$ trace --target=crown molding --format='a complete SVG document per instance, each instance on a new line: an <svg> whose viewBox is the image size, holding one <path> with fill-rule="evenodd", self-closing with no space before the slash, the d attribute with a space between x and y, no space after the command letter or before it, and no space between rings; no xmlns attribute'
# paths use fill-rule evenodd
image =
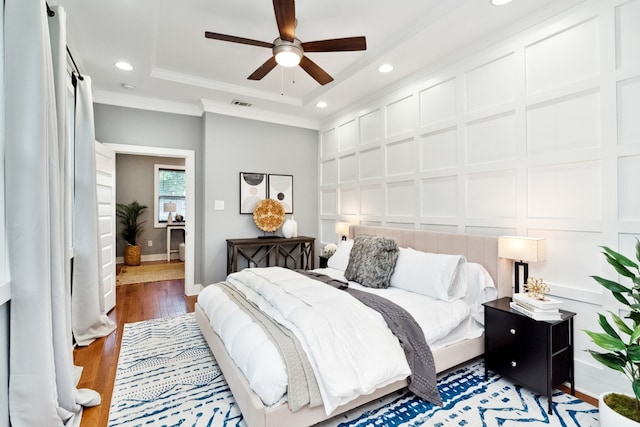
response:
<svg viewBox="0 0 640 427"><path fill-rule="evenodd" d="M210 100L201 99L199 105L169 101L137 96L118 94L112 92L96 90L93 94L94 103L169 113L200 117L207 112L255 120L315 130L320 128L320 121L296 116L275 113L263 110L218 103Z"/></svg>
<svg viewBox="0 0 640 427"><path fill-rule="evenodd" d="M150 74L152 78L213 90L228 93L234 97L243 96L270 101L289 105L300 106L304 105L302 99L260 90L253 90L242 86L222 83L217 81L155 67Z"/></svg>
<svg viewBox="0 0 640 427"><path fill-rule="evenodd" d="M260 121L291 126L315 130L319 130L320 126L320 121L294 116L275 113L263 110L218 103L210 100L202 99L201 102L203 112L213 113Z"/></svg>
<svg viewBox="0 0 640 427"><path fill-rule="evenodd" d="M172 101L161 100L156 98L152 98L129 95L119 94L107 91L95 90L93 93L93 99L94 103L98 103L110 105L154 111L171 113L194 116L201 116L203 112L200 106L187 103L183 103Z"/></svg>

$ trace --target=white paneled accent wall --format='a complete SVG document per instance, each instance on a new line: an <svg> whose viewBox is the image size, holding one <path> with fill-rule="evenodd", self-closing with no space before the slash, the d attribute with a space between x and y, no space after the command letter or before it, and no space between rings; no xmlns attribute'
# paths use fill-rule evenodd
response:
<svg viewBox="0 0 640 427"><path fill-rule="evenodd" d="M508 113L481 119L466 125L466 159L468 164L493 162L500 160L514 159L516 154L515 145L513 142L517 139L516 126L516 117L514 111Z"/></svg>
<svg viewBox="0 0 640 427"><path fill-rule="evenodd" d="M544 278L556 296L564 300L566 308L578 313L575 324L577 388L594 396L607 389L623 389L627 381L612 372L604 371L583 349L592 346L581 329L598 329L596 313L608 310L620 312L621 306L588 276L601 275L615 279L598 246L606 245L634 256L635 239L640 236L640 198L637 194L640 168L640 0L588 0L533 26L528 21L516 35L492 38L501 42L454 63L436 64L419 76L406 81L405 86L379 94L377 100L356 106L325 122L320 133L320 223L322 243L337 242L333 227L335 221L408 228L495 235L521 235L547 238L548 261L530 265L530 274Z"/></svg>
<svg viewBox="0 0 640 427"><path fill-rule="evenodd" d="M456 80L453 78L446 81L438 83L424 89L419 92L420 100L420 126L425 127L455 121L456 117Z"/></svg>
<svg viewBox="0 0 640 427"><path fill-rule="evenodd" d="M361 151L359 154L359 161L358 165L360 174L358 179L362 180L380 178L384 175L383 160L384 160L382 147L376 147L371 149Z"/></svg>
<svg viewBox="0 0 640 427"><path fill-rule="evenodd" d="M358 175L357 168L357 160L355 154L350 154L339 158L339 183L345 183L352 182L356 180Z"/></svg>
<svg viewBox="0 0 640 427"><path fill-rule="evenodd" d="M516 96L517 83L516 74L516 57L512 52L504 56L465 73L466 79L466 111L471 112L513 101Z"/></svg>
<svg viewBox="0 0 640 427"><path fill-rule="evenodd" d="M640 108L640 77L635 77L618 82L617 98L618 104L618 139L620 144L640 144L640 121L636 115Z"/></svg>
<svg viewBox="0 0 640 427"><path fill-rule="evenodd" d="M636 0L622 3L615 8L615 15L616 23L615 27L616 35L616 65L618 69L630 66L637 65L640 60L638 53L638 46L640 46L640 33L638 30L638 22L640 22L640 3Z"/></svg>
<svg viewBox="0 0 640 427"><path fill-rule="evenodd" d="M417 136L420 146L420 171L431 171L441 169L454 168L457 164L457 133L456 128L450 128L437 131L427 134Z"/></svg>
<svg viewBox="0 0 640 427"><path fill-rule="evenodd" d="M619 197L619 215L621 220L634 221L640 221L640 198L638 195L638 183L640 183L640 155L632 155L618 158L618 181L620 186L618 191Z"/></svg>

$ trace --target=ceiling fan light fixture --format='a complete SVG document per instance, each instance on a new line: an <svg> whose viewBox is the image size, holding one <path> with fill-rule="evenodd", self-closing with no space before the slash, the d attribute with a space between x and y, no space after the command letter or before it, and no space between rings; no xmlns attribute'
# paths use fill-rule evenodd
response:
<svg viewBox="0 0 640 427"><path fill-rule="evenodd" d="M294 67L298 65L303 55L303 50L300 43L297 39L293 42L283 41L281 39L277 39L274 43L273 52L276 62L283 67Z"/></svg>
<svg viewBox="0 0 640 427"><path fill-rule="evenodd" d="M298 65L301 59L300 55L294 52L286 51L278 52L275 57L278 64L284 67L294 67Z"/></svg>

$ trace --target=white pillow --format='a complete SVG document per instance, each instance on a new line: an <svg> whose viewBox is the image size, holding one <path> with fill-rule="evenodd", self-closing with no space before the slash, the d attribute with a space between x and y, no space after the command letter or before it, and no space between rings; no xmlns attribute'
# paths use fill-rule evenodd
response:
<svg viewBox="0 0 640 427"><path fill-rule="evenodd" d="M327 267L335 269L343 272L346 270L349 260L350 253L353 246L354 241L350 238L349 240L341 241L337 249L333 255L328 259L327 263Z"/></svg>
<svg viewBox="0 0 640 427"><path fill-rule="evenodd" d="M481 324L484 324L484 308L483 303L497 299L498 295L498 291L491 276L488 272L481 264L473 263L467 263L467 274L468 278L467 285L467 292L463 299L470 308L472 317Z"/></svg>
<svg viewBox="0 0 640 427"><path fill-rule="evenodd" d="M446 301L452 301L462 298L466 291L467 272L466 267L466 258L461 255L435 254L414 250L410 248L400 248L396 266L390 281L391 286L428 296L435 299Z"/></svg>

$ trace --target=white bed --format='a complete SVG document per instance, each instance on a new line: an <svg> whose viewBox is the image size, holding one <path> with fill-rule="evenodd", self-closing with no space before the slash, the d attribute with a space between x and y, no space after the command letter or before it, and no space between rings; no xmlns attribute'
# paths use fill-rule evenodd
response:
<svg viewBox="0 0 640 427"><path fill-rule="evenodd" d="M301 426L314 424L406 386L406 367L389 363L391 380L382 382L380 387L354 399L350 395L345 404L324 395L325 406L308 407L292 412L286 402L286 372L283 364L272 344L259 335L259 327L254 327L244 340L237 338L237 331L227 331L231 322L226 318L241 319L242 313L231 313L235 306L217 287L207 287L201 294L196 305L196 315L200 326L226 378L247 423L251 427L292 425ZM478 305L471 307L467 295L449 303L437 302L435 309L421 310L423 302L434 299L394 287L386 289L363 288L368 292L380 294L403 306L421 325L432 351L437 373L483 354L484 342L481 325L474 318L481 319ZM511 294L510 263L497 257L497 238L492 237L443 233L414 230L353 226L350 231L350 238L365 234L393 238L401 248L412 248L419 251L441 254L462 255L468 262L482 265L497 287L493 296L503 296ZM317 270L344 281L343 270L337 257L333 257L333 268ZM444 324L433 322L437 318L448 319ZM315 372L323 370L312 361ZM262 367L256 367L255 360L263 363ZM350 283L350 288L358 288L358 284ZM319 382L324 392L324 382ZM227 340L227 346L223 342L222 337ZM245 276L252 272L246 271Z"/></svg>

